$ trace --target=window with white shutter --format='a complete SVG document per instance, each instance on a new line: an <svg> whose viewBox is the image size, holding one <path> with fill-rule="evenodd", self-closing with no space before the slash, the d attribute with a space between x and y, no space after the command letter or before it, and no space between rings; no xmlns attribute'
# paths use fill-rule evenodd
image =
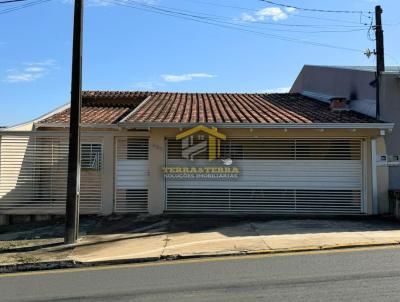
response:
<svg viewBox="0 0 400 302"><path fill-rule="evenodd" d="M101 170L102 162L102 145L98 143L85 143L81 144L81 169L96 170Z"/></svg>

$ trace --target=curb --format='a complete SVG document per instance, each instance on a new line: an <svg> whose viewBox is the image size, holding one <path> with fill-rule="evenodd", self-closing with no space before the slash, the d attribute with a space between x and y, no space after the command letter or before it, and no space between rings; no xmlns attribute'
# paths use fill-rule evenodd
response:
<svg viewBox="0 0 400 302"><path fill-rule="evenodd" d="M377 243L375 244L362 244L327 246L284 249L249 251L241 251L205 254L179 255L169 255L157 257L150 257L140 258L111 260L87 262L82 262L73 260L51 261L47 262L25 263L18 264L0 265L0 274L34 271L40 271L61 269L93 267L141 263L158 262L164 262L189 259L228 257L258 255L291 254L305 252L325 251L334 250L348 250L357 248L380 247L399 247L400 243Z"/></svg>
<svg viewBox="0 0 400 302"><path fill-rule="evenodd" d="M21 272L29 271L46 270L59 269L68 268L72 268L76 267L76 262L71 260L72 261L51 261L47 262L27 263L16 264L2 265L0 267L0 272L1 274Z"/></svg>

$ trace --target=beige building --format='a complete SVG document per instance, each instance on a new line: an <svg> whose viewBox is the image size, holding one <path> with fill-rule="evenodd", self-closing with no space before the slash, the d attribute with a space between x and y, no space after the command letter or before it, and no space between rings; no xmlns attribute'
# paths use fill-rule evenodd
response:
<svg viewBox="0 0 400 302"><path fill-rule="evenodd" d="M220 214L266 213L307 214L356 214L367 215L385 213L388 209L388 168L376 164L377 155L386 153L385 139L395 125L376 120L368 115L349 110L343 100L332 100L330 104L298 93L280 94L222 94L95 91L83 93L80 207L82 213L107 214L116 213L140 213L161 214L165 213ZM62 214L65 210L69 109L68 104L32 122L0 130L0 214Z"/></svg>

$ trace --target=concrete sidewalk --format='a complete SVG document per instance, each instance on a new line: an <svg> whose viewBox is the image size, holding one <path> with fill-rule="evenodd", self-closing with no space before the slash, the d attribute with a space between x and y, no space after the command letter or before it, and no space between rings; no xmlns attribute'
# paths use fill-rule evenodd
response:
<svg viewBox="0 0 400 302"><path fill-rule="evenodd" d="M164 221L164 225L159 224L148 231L132 235L119 234L100 236L87 236L81 239L78 245L67 258L82 262L103 261L121 259L128 259L152 257L160 258L208 255L221 255L243 253L309 250L344 247L395 244L400 244L400 224L391 224L376 226L371 223L364 221L305 220L274 220L265 222L246 222L224 227L219 226L200 231L181 231L182 225L176 230L171 229L172 221Z"/></svg>
<svg viewBox="0 0 400 302"><path fill-rule="evenodd" d="M58 245L62 238L51 238L44 244L32 250L20 251L16 248L0 251L0 263L5 264L71 260L84 263L121 260L165 259L179 257L213 256L234 254L257 253L272 253L290 251L297 251L327 249L333 248L400 244L400 222L380 219L273 219L190 218L129 219L123 218L94 229L87 229L77 245L73 247ZM2 234L0 240L9 240L13 238L12 234ZM34 245L35 239L31 239L29 245ZM46 229L41 228L41 232L45 233ZM38 236L34 231L31 236Z"/></svg>

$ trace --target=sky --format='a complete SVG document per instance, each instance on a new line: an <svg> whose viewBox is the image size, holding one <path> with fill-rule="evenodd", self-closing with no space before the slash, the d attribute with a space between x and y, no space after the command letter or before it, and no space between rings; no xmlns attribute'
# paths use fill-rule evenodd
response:
<svg viewBox="0 0 400 302"><path fill-rule="evenodd" d="M307 11L285 7L259 0L85 0L83 44L83 90L121 90L199 92L283 92L288 91L304 64L325 65L375 65L374 55L368 59L363 53L366 48L374 49L374 43L368 36L369 12L378 4L382 6L385 37L386 65L400 65L400 44L398 39L400 32L400 1L396 0L276 0L275 2L306 8L330 10L363 11L363 13L334 13ZM28 0L24 3L0 4L0 126L13 125L34 119L68 102L70 93L72 48L73 0ZM17 10L26 3L33 4Z"/></svg>

